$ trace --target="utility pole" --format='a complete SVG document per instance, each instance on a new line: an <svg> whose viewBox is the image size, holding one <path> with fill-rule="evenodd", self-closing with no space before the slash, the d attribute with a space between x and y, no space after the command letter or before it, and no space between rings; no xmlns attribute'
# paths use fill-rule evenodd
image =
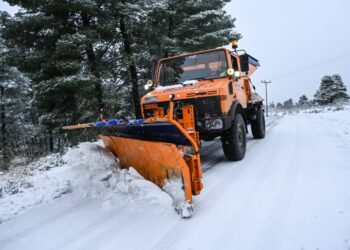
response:
<svg viewBox="0 0 350 250"><path fill-rule="evenodd" d="M272 80L266 81L267 80L263 80L260 82L265 84L265 93L266 99L265 97L266 101L266 115L268 118L268 97L267 84L272 82L270 81Z"/></svg>

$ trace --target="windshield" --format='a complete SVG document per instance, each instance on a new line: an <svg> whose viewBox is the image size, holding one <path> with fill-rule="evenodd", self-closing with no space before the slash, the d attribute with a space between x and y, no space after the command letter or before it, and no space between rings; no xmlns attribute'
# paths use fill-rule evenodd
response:
<svg viewBox="0 0 350 250"><path fill-rule="evenodd" d="M215 51L208 52L180 57L179 57L163 61L160 65L160 85L164 86L168 85L179 84L189 80L199 80L217 78L223 77L227 76L227 67L226 54L224 50L219 50Z"/></svg>

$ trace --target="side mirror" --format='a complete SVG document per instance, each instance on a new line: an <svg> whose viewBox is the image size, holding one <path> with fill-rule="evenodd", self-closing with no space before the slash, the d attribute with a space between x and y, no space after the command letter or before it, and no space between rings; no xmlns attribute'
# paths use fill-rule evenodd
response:
<svg viewBox="0 0 350 250"><path fill-rule="evenodd" d="M239 56L240 60L240 65L242 73L243 72L249 72L249 56L248 54L244 54Z"/></svg>

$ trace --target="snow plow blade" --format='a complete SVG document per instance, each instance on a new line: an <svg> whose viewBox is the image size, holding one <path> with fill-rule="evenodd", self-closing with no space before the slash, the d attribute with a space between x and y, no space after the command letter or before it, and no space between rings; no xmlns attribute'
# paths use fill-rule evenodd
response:
<svg viewBox="0 0 350 250"><path fill-rule="evenodd" d="M123 168L133 167L146 179L151 181L171 195L173 199L175 208L183 217L190 217L192 214L192 195L198 195L203 187L201 180L202 176L198 146L191 133L185 130L177 121L164 118L155 118L151 119L142 119L130 121L122 120L114 120L103 122L76 125L63 127L64 130L94 127L105 127L109 129L100 136L106 147L118 157ZM181 183L182 188L175 194L168 190L173 183ZM179 199L179 192L183 193L181 201Z"/></svg>

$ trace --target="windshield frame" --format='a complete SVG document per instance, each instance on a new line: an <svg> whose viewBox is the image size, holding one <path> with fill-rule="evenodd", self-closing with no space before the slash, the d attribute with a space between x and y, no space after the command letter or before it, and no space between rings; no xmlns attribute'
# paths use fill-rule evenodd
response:
<svg viewBox="0 0 350 250"><path fill-rule="evenodd" d="M169 86L174 85L177 83L165 85L161 85L160 76L160 65L166 62L167 61L171 61L171 60L189 56L195 55L208 53L218 51L223 51L225 54L227 70L228 69L232 67L231 63L229 59L230 54L228 50L224 48L217 48L219 49L215 49L202 51L192 53L188 53L176 56L166 58L162 58L162 59L158 61L157 66L157 72L156 77L157 81L157 86ZM223 76L217 76L206 78L204 78L200 81L216 79L226 78L229 76L227 75ZM181 84L180 82L177 84ZM195 79L194 79L192 80L197 80Z"/></svg>

